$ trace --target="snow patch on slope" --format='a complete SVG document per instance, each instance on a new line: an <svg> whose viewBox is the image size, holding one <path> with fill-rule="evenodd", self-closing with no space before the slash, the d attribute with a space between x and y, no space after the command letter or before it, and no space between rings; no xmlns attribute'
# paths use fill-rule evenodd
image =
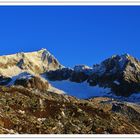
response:
<svg viewBox="0 0 140 140"><path fill-rule="evenodd" d="M49 87L48 91L51 92L59 94L65 94L65 92L64 91L54 87L51 85L49 85Z"/></svg>
<svg viewBox="0 0 140 140"><path fill-rule="evenodd" d="M102 88L98 86L88 86L90 85L86 82L80 83L72 82L68 80L64 80L60 81L49 81L50 84L56 88L62 90L67 94L71 96L74 96L81 99L85 99L93 97L105 96L111 92L110 88Z"/></svg>
<svg viewBox="0 0 140 140"><path fill-rule="evenodd" d="M72 82L68 80L56 81L50 81L48 80L51 85L56 88L60 90L61 92L62 90L62 94L66 94L72 96L74 96L81 99L85 99L97 97L106 97L113 98L120 101L129 102L140 103L140 93L134 93L130 96L129 97L117 96L112 92L110 88L104 88L97 86L99 85L95 86L91 86L86 82L80 83ZM121 84L117 81L113 81L117 84Z"/></svg>
<svg viewBox="0 0 140 140"><path fill-rule="evenodd" d="M113 82L118 85L120 85L120 82L116 80Z"/></svg>
<svg viewBox="0 0 140 140"><path fill-rule="evenodd" d="M140 93L133 93L128 99L131 101L136 102L140 102Z"/></svg>

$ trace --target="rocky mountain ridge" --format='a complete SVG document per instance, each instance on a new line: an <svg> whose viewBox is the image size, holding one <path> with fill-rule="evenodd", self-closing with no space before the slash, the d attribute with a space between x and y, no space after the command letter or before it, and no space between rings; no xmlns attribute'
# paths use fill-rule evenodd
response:
<svg viewBox="0 0 140 140"><path fill-rule="evenodd" d="M19 53L14 55L2 56L0 58L0 85L11 86L11 85L20 84L24 85L22 83L21 75L25 76L24 82L25 81L31 82L31 81L35 84L34 80L28 80L26 76L25 77L26 73L32 77L34 74L34 77L39 77L35 79L41 79L41 81L46 80L47 84L47 80L58 81L66 80L77 83L81 83L86 82L91 86L93 87L98 86L102 88L110 88L111 92L116 95L119 96L127 97L135 93L139 93L140 91L140 61L133 57L128 54L120 55L115 55L103 61L99 64L93 65L93 67L89 67L85 65L76 65L73 69L71 68L67 68L61 65L56 58L52 55L45 49L41 49L40 51L29 53ZM33 85L32 85L34 87L38 87ZM41 75L45 75L45 77L43 76ZM94 98L94 93L93 96Z"/></svg>
<svg viewBox="0 0 140 140"><path fill-rule="evenodd" d="M121 96L125 96L125 97L129 96L134 93L139 93L140 91L140 63L138 60L131 56L127 54L123 54L125 55L118 55L112 56L112 57L105 60L99 64L93 65L93 68L83 65L76 66L72 69L66 68L60 69L53 71L48 71L47 74L48 79L53 80L69 80L73 82L85 82L85 81L90 84L89 85L93 86L93 87L98 85L101 87L107 88L111 88L111 91L116 95Z"/></svg>

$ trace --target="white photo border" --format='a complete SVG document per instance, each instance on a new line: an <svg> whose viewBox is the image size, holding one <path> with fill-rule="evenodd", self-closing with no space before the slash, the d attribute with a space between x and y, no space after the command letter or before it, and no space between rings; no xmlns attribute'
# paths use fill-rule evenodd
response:
<svg viewBox="0 0 140 140"><path fill-rule="evenodd" d="M137 6L140 5L140 0L0 0L0 5L43 5L41 6L48 5L59 5L57 6L62 5L90 5L88 6L95 5L133 5Z"/></svg>

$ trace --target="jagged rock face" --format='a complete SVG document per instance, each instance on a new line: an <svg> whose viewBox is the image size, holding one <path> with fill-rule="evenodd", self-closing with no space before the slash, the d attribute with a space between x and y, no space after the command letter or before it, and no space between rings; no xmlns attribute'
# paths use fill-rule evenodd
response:
<svg viewBox="0 0 140 140"><path fill-rule="evenodd" d="M128 55L123 55L119 56L117 55L102 62L100 65L93 67L93 73L88 80L88 81L92 86L97 84L101 86L108 87L110 87L114 93L115 92L118 95L124 96L128 96L132 94L132 93L139 92L140 90L140 62L136 59Z"/></svg>
<svg viewBox="0 0 140 140"><path fill-rule="evenodd" d="M27 79L27 77L16 79L14 85L18 85L22 86L26 88L33 89L37 89L41 91L47 91L49 87L49 82L48 84L47 80L44 80L37 76L32 76L28 77Z"/></svg>
<svg viewBox="0 0 140 140"><path fill-rule="evenodd" d="M28 53L16 53L18 54L4 56L0 56L0 74L6 76L13 76L18 74L24 71L26 71L38 74L42 73L49 70L55 70L61 68L62 66L54 56L49 53L46 49L42 49L42 50L34 52Z"/></svg>
<svg viewBox="0 0 140 140"><path fill-rule="evenodd" d="M18 86L22 86L29 89L36 89L42 91L47 91L50 87L50 85L47 80L44 79L38 75L31 75L30 73L24 72L22 73L20 73L20 74L10 78L11 77L5 77L1 76L0 79L0 86L8 86L6 87L15 86L13 85Z"/></svg>

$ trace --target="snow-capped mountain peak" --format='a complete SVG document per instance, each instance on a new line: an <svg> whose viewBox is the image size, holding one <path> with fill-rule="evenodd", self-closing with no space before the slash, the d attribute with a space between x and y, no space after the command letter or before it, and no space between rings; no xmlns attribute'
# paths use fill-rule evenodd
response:
<svg viewBox="0 0 140 140"><path fill-rule="evenodd" d="M33 52L25 53L23 52L11 55L0 56L0 75L9 76L14 76L20 74L22 72L27 71L33 73L39 74L44 72L48 70L55 70L61 68L62 66L54 56L46 49L41 49L41 50Z"/></svg>
<svg viewBox="0 0 140 140"><path fill-rule="evenodd" d="M135 69L134 68L135 65L139 70L140 63L137 59L133 57L128 54L125 54L121 55L114 55L111 57L105 60L99 64L94 65L93 68L93 73L95 73L99 75L99 76L103 75L107 73L109 74L113 74L118 72L122 72L125 71L129 64L130 67L131 65L131 69Z"/></svg>

